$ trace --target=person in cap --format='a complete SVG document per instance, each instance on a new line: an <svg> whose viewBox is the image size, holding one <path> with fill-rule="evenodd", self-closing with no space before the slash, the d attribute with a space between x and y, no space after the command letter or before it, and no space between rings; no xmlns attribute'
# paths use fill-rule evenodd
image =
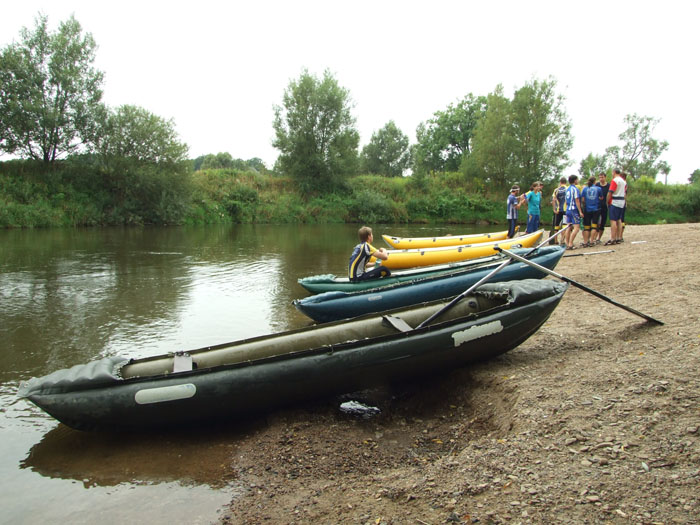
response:
<svg viewBox="0 0 700 525"><path fill-rule="evenodd" d="M513 238L516 232L518 217L518 211L523 202L517 197L520 190L519 185L513 185L507 198L507 209L508 231L507 238Z"/></svg>

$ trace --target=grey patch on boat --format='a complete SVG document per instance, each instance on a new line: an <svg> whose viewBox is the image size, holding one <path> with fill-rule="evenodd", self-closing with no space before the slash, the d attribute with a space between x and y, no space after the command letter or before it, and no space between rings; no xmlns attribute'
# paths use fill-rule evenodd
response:
<svg viewBox="0 0 700 525"><path fill-rule="evenodd" d="M453 333L452 336L455 347L459 346L464 343L470 341L483 337L495 334L502 331L503 327L500 321L493 321L491 322L480 325L473 326L465 330Z"/></svg>
<svg viewBox="0 0 700 525"><path fill-rule="evenodd" d="M134 397L136 403L141 405L171 401L190 398L194 396L196 392L196 386L193 384L183 384L173 386L145 389L137 391Z"/></svg>
<svg viewBox="0 0 700 525"><path fill-rule="evenodd" d="M382 412L379 408L366 405L357 401L352 400L342 403L339 408L343 413L365 419L368 419Z"/></svg>

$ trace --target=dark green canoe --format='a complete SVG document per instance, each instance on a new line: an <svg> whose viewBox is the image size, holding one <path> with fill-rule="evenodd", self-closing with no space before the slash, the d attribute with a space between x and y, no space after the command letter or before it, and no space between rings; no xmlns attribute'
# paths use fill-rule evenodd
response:
<svg viewBox="0 0 700 525"><path fill-rule="evenodd" d="M438 302L275 334L195 350L130 361L113 357L55 372L22 384L17 395L31 401L55 418L76 429L141 429L147 427L181 425L196 421L227 420L318 397L354 391L389 381L440 370L447 370L506 352L523 342L543 324L560 301L568 285L550 280L526 280L484 285L427 326L412 330L447 303Z"/></svg>
<svg viewBox="0 0 700 525"><path fill-rule="evenodd" d="M417 303L443 299L458 295L480 281L503 261L473 268L461 269L442 274L435 274L400 283L354 292L331 291L292 301L294 306L300 311L317 322L328 322L336 320L355 317L369 313L409 306ZM499 282L526 279L536 279L546 277L545 273L524 263L517 262L510 264L493 276L488 282ZM533 250L528 250L528 259L537 264L551 270L555 268L564 253L564 247L556 246L548 246ZM385 279L379 279L368 282L377 282Z"/></svg>
<svg viewBox="0 0 700 525"><path fill-rule="evenodd" d="M446 264L422 267L411 269L393 271L390 277L357 282L352 282L346 277L339 277L334 274L327 274L311 276L298 279L298 283L308 291L314 293L320 293L332 291L354 292L392 285L405 282L409 282L424 278L489 267L494 268L505 260L505 256L498 254L491 256ZM523 256L533 249L512 249L513 253Z"/></svg>

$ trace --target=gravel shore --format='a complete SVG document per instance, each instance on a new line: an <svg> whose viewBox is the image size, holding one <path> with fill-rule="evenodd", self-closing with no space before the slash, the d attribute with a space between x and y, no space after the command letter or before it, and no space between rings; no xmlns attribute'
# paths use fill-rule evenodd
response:
<svg viewBox="0 0 700 525"><path fill-rule="evenodd" d="M381 413L364 418L339 412L337 399L271 414L265 423L243 433L233 446L228 478L238 488L229 507L222 512L221 523L435 524L447 523L700 523L700 273L698 269L699 224L627 226L624 243L612 247L599 246L567 252L556 271L665 323L657 326L572 286L553 315L535 336L504 356L464 369L387 390L367 392L355 399L380 408Z"/></svg>

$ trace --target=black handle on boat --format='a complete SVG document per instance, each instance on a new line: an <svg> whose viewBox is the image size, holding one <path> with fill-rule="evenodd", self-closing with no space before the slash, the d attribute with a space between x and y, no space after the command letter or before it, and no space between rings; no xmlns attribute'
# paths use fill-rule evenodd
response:
<svg viewBox="0 0 700 525"><path fill-rule="evenodd" d="M594 290L571 279L556 272L524 258L500 247L494 247L498 251L505 254L514 260L522 262L529 265L570 284L595 296L607 302L623 309L629 312L639 316L649 321L660 325L664 325L663 322L651 317L625 305L621 304L606 296Z"/></svg>
<svg viewBox="0 0 700 525"><path fill-rule="evenodd" d="M415 328L418 329L428 324L441 315L450 309L479 286L483 284L504 268L513 262L513 259L509 258L500 265L469 288L451 300L449 303L422 322ZM527 257L539 248L546 244L571 226L572 225L568 225L556 233L525 254L525 257ZM501 249L496 245L494 249L501 251Z"/></svg>

